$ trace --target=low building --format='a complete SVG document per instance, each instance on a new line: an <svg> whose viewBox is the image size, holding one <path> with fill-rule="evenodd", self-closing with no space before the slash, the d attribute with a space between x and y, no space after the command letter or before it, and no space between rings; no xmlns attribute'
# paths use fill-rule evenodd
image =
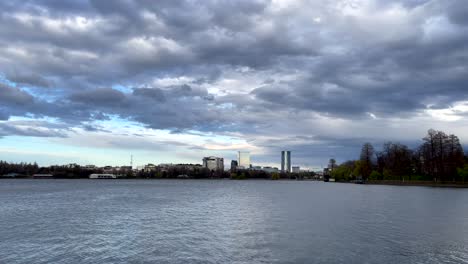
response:
<svg viewBox="0 0 468 264"><path fill-rule="evenodd" d="M145 165L143 169L145 173L146 172L150 172L155 171L157 170L157 166L153 164L149 164Z"/></svg>
<svg viewBox="0 0 468 264"><path fill-rule="evenodd" d="M119 166L121 167L116 167L115 170L119 173L125 173L132 172L133 170L132 166Z"/></svg>
<svg viewBox="0 0 468 264"><path fill-rule="evenodd" d="M211 156L209 157L207 157L203 158L203 167L208 169L212 171L224 171L224 159L222 158Z"/></svg>
<svg viewBox="0 0 468 264"><path fill-rule="evenodd" d="M72 163L64 166L67 168L72 169L79 168L80 166L79 165L75 163Z"/></svg>
<svg viewBox="0 0 468 264"><path fill-rule="evenodd" d="M299 166L293 166L292 168L292 172L295 173L300 173L301 171Z"/></svg>
<svg viewBox="0 0 468 264"><path fill-rule="evenodd" d="M266 166L268 167L263 167L263 169L262 170L268 173L278 173L279 171L280 170L276 167L272 167Z"/></svg>
<svg viewBox="0 0 468 264"><path fill-rule="evenodd" d="M116 169L112 166L104 166L102 169L104 173L113 173L115 170Z"/></svg>
<svg viewBox="0 0 468 264"><path fill-rule="evenodd" d="M85 168L83 169L90 170L94 170L98 168L94 165L87 165L83 167Z"/></svg>

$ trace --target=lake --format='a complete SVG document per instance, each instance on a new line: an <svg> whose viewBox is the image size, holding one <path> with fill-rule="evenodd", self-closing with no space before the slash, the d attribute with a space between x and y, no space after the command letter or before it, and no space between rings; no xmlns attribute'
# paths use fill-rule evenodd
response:
<svg viewBox="0 0 468 264"><path fill-rule="evenodd" d="M178 180L6 180L0 180L0 263L468 263L468 189L364 185L299 181L282 181Z"/></svg>

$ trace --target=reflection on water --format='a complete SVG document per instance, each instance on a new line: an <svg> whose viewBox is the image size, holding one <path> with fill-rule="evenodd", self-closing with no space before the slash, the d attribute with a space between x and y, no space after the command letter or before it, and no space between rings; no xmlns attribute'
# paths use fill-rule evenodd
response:
<svg viewBox="0 0 468 264"><path fill-rule="evenodd" d="M377 186L314 182L274 181L219 181L171 180L165 181L127 180L0 180L0 263L379 263L468 263L468 190L415 187Z"/></svg>

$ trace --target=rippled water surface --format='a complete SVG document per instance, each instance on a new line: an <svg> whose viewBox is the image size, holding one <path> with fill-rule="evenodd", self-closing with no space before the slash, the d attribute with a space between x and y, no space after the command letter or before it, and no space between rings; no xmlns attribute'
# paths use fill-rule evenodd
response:
<svg viewBox="0 0 468 264"><path fill-rule="evenodd" d="M415 187L378 186L297 181L157 180L0 180L0 263L468 263L468 190Z"/></svg>

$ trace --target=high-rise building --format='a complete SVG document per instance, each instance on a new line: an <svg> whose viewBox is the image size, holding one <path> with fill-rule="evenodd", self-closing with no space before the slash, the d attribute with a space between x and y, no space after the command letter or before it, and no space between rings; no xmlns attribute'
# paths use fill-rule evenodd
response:
<svg viewBox="0 0 468 264"><path fill-rule="evenodd" d="M241 167L246 168L244 169L250 168L251 163L250 158L250 152L246 152L240 151L238 153L238 166Z"/></svg>
<svg viewBox="0 0 468 264"><path fill-rule="evenodd" d="M212 171L224 171L224 160L225 159L212 156L208 157L203 158L203 167L206 168L207 168Z"/></svg>
<svg viewBox="0 0 468 264"><path fill-rule="evenodd" d="M291 172L291 151L282 151L281 154L281 171L284 172Z"/></svg>
<svg viewBox="0 0 468 264"><path fill-rule="evenodd" d="M232 160L231 163L231 169L230 167L231 172L235 172L237 170L238 162L237 160Z"/></svg>

